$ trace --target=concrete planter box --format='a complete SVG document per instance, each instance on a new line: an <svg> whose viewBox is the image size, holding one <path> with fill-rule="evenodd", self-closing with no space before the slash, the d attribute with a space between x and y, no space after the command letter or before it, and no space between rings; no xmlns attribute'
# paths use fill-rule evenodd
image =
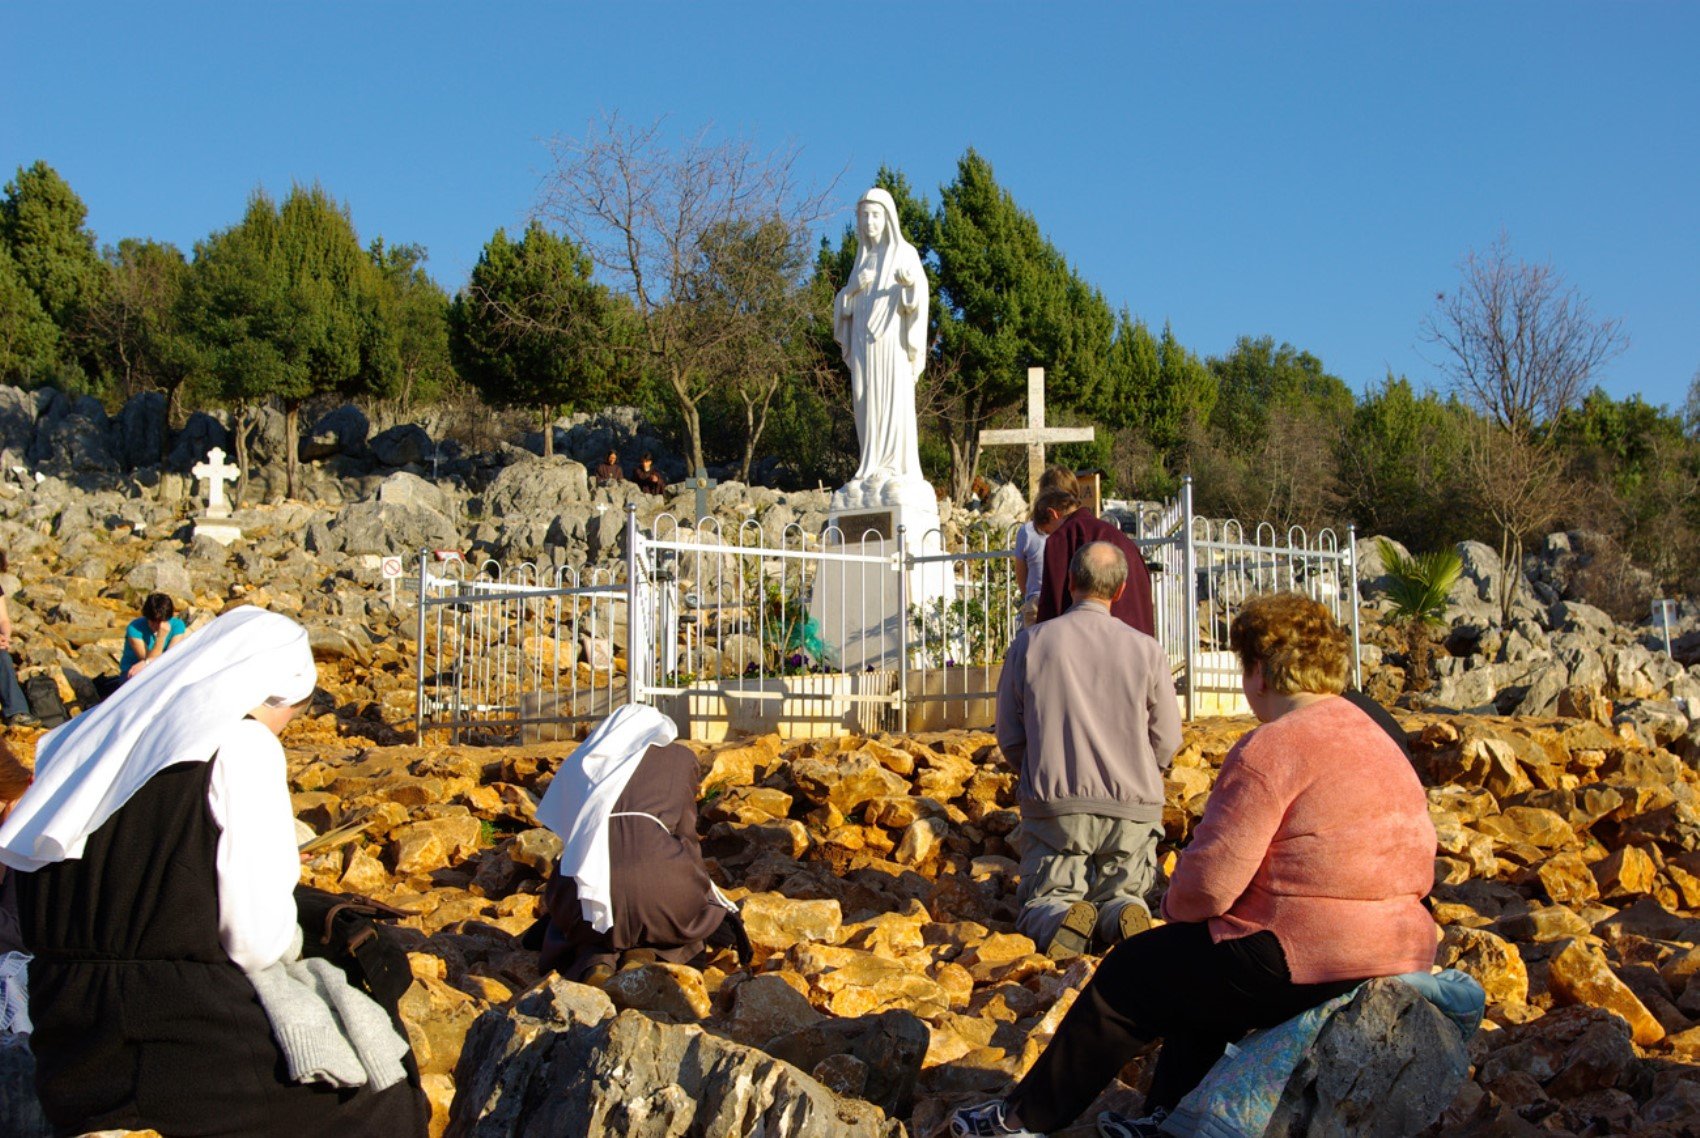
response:
<svg viewBox="0 0 1700 1138"><path fill-rule="evenodd" d="M1002 670L1002 662L988 665L949 666L909 672L909 702L904 729L910 733L972 728L991 729L995 722L996 702L995 696ZM978 693L994 693L976 698L963 698Z"/></svg>
<svg viewBox="0 0 1700 1138"><path fill-rule="evenodd" d="M1238 657L1235 653L1224 651L1200 651L1195 658L1196 675L1193 687L1195 717L1229 716L1250 715L1250 709L1243 695L1242 674ZM1183 714L1185 709L1184 696L1182 702Z"/></svg>
<svg viewBox="0 0 1700 1138"><path fill-rule="evenodd" d="M776 734L785 739L828 737L851 732L873 733L881 730L887 718L887 707L845 698L858 695L888 696L896 687L896 672L874 671L853 674L835 673L697 682L682 694L658 697L656 706L678 725L681 737L713 743L738 735Z"/></svg>

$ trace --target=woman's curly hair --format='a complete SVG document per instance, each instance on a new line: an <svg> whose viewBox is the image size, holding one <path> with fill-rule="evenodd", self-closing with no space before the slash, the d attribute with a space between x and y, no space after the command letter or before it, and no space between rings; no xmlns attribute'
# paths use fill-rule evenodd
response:
<svg viewBox="0 0 1700 1138"><path fill-rule="evenodd" d="M1345 689L1350 655L1350 641L1325 605L1297 593L1285 592L1256 597L1248 601L1233 622L1230 632L1230 647L1238 655L1243 672L1249 673L1254 664L1261 664L1268 687L1279 694L1310 693L1336 694Z"/></svg>

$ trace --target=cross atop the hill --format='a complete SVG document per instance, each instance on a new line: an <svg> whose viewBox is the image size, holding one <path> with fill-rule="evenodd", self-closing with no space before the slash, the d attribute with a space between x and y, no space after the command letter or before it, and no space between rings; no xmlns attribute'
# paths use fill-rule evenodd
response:
<svg viewBox="0 0 1700 1138"><path fill-rule="evenodd" d="M214 447L207 453L207 461L195 465L191 472L197 480L207 482L208 500L206 516L213 518L228 518L231 512L224 493L224 483L237 480L240 473L239 467L225 465L225 454L220 447Z"/></svg>
<svg viewBox="0 0 1700 1138"><path fill-rule="evenodd" d="M694 522L700 524L701 520L709 515L708 500L708 491L718 485L717 481L709 477L704 467L698 467L695 476L685 481L685 485L695 490L695 507Z"/></svg>
<svg viewBox="0 0 1700 1138"><path fill-rule="evenodd" d="M1044 369L1040 367L1028 368L1028 426L1022 429L981 430L979 440L981 445L1026 445L1028 453L1029 495L1035 495L1045 466L1045 448L1048 443L1091 441L1095 438L1095 429L1091 427L1075 428L1047 427L1045 421L1044 386Z"/></svg>

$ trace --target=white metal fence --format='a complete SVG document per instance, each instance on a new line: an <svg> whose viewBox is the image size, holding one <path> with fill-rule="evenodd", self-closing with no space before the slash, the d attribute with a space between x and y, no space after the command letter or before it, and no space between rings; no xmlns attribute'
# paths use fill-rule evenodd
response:
<svg viewBox="0 0 1700 1138"><path fill-rule="evenodd" d="M418 631L419 728L536 739L594 720L629 700L659 705L696 738L742 731L829 733L847 729L916 731L991 724L1001 659L1020 623L1011 527L971 526L948 548L939 534L864 534L850 541L834 527L816 536L791 523L774 533L754 517L733 528L706 517L693 527L665 514L645 533L628 510L622 559L615 567L578 571L420 560ZM1227 653L1227 629L1244 600L1263 591L1298 590L1325 602L1352 632L1354 681L1358 679L1353 537L1258 526L1248 536L1238 523L1194 517L1190 479L1173 502L1139 508L1131 533L1151 568L1158 635L1168 652L1188 718L1211 712L1238 691L1238 670Z"/></svg>
<svg viewBox="0 0 1700 1138"><path fill-rule="evenodd" d="M629 686L613 650L626 625L629 591L619 571L540 568L529 563L505 567L490 559L473 565L459 560L438 561L427 552L419 558L417 607L416 686L419 730L448 729L459 739L464 731L503 737L523 728L594 721L628 701Z"/></svg>

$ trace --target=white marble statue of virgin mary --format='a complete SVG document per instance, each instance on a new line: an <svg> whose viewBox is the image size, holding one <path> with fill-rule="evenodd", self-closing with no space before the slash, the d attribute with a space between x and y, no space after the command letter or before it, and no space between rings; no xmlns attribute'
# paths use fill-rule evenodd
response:
<svg viewBox="0 0 1700 1138"><path fill-rule="evenodd" d="M918 251L901 236L894 200L885 189L870 188L857 203L858 249L849 282L835 295L834 334L851 374L853 408L860 446L860 464L853 479L840 491L836 502L843 506L895 506L912 497L930 502L932 496L922 474L918 452L915 389L925 363L927 328L927 281Z"/></svg>

